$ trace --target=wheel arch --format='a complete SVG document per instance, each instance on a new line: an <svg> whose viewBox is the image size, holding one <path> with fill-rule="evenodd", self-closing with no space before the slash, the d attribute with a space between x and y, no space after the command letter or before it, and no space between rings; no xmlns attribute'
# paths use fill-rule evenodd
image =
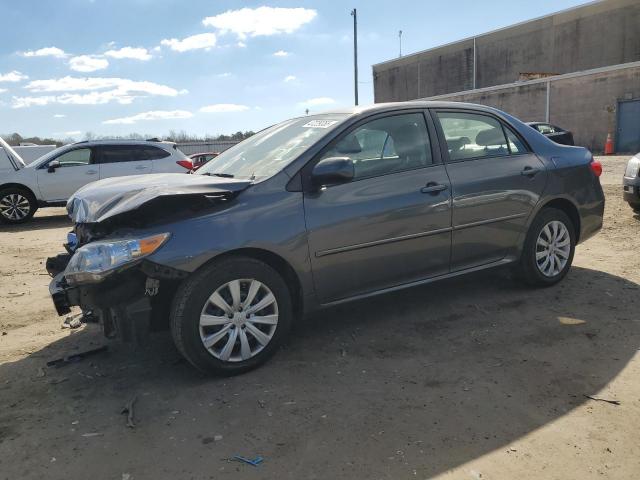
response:
<svg viewBox="0 0 640 480"><path fill-rule="evenodd" d="M0 191L10 188L15 188L23 190L30 194L37 203L37 197L35 193L32 189L25 185L20 183L10 182L8 182L0 185Z"/></svg>
<svg viewBox="0 0 640 480"><path fill-rule="evenodd" d="M554 208L564 212L570 219L573 225L576 238L576 244L580 242L581 222L579 211L576 205L569 199L561 197L551 199L546 202L538 209L538 213L547 208Z"/></svg>
<svg viewBox="0 0 640 480"><path fill-rule="evenodd" d="M281 256L271 251L265 249L252 247L244 247L225 252L212 258L197 269L199 270L214 262L231 257L237 256L248 257L258 260L268 265L282 276L290 292L295 316L302 315L304 311L303 298L303 288L299 276L289 262Z"/></svg>

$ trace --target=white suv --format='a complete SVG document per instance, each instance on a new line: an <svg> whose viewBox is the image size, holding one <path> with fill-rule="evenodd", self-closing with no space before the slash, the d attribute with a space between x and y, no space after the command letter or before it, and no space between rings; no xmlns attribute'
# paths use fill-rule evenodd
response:
<svg viewBox="0 0 640 480"><path fill-rule="evenodd" d="M39 207L64 205L69 197L82 186L97 180L112 177L153 173L164 173L189 172L193 166L191 160L180 151L174 143L153 140L145 141L100 140L79 142L61 147L26 165L22 159L4 140L0 139L0 221L7 223L22 223L28 221Z"/></svg>

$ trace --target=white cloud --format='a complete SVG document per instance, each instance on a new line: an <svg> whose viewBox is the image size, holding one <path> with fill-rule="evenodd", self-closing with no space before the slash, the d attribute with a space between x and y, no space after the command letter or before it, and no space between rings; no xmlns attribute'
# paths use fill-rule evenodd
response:
<svg viewBox="0 0 640 480"><path fill-rule="evenodd" d="M69 61L69 66L72 70L80 72L91 72L107 68L109 66L109 62L106 59L88 55L81 55L71 58Z"/></svg>
<svg viewBox="0 0 640 480"><path fill-rule="evenodd" d="M173 111L150 111L137 114L132 116L113 119L104 121L103 124L133 124L139 121L160 120L185 119L191 118L193 115L191 112L182 110L175 110Z"/></svg>
<svg viewBox="0 0 640 480"><path fill-rule="evenodd" d="M246 48L247 46L247 44L246 43L242 41L238 41L236 45L238 46L236 47L242 48Z"/></svg>
<svg viewBox="0 0 640 480"><path fill-rule="evenodd" d="M275 52L274 51L273 56L280 57L286 57L290 55L290 53L286 51L282 50L279 50Z"/></svg>
<svg viewBox="0 0 640 480"><path fill-rule="evenodd" d="M239 112L249 110L249 107L245 105L233 104L213 104L200 108L200 112L209 113L222 113Z"/></svg>
<svg viewBox="0 0 640 480"><path fill-rule="evenodd" d="M297 77L293 75L289 75L284 78L284 82L291 82L296 80L297 78Z"/></svg>
<svg viewBox="0 0 640 480"><path fill-rule="evenodd" d="M13 108L21 108L53 104L95 105L116 102L122 104L130 104L137 98L147 96L166 96L173 97L188 92L184 90L177 90L171 87L147 81L137 81L121 78L83 77L85 78L67 76L63 78L31 81L24 88L33 93L55 93L59 95L53 95L18 97L13 97Z"/></svg>
<svg viewBox="0 0 640 480"><path fill-rule="evenodd" d="M161 45L168 46L173 50L178 52L182 52L199 49L209 49L215 47L216 43L216 35L212 33L204 33L187 37L181 40L173 38L171 39L165 39L161 41Z"/></svg>
<svg viewBox="0 0 640 480"><path fill-rule="evenodd" d="M308 107L328 105L336 103L334 99L329 97L315 97L317 98L312 98L305 101L299 103L299 106Z"/></svg>
<svg viewBox="0 0 640 480"><path fill-rule="evenodd" d="M317 14L316 10L303 8L278 8L263 6L256 8L244 8L237 10L230 10L218 15L204 18L203 25L217 28L223 33L233 32L240 38L263 36L286 33L292 33L315 18Z"/></svg>
<svg viewBox="0 0 640 480"><path fill-rule="evenodd" d="M56 114L52 116L55 118L64 118L67 116L63 114Z"/></svg>
<svg viewBox="0 0 640 480"><path fill-rule="evenodd" d="M4 93L8 91L7 89L0 88L0 93Z"/></svg>
<svg viewBox="0 0 640 480"><path fill-rule="evenodd" d="M224 72L216 75L218 76L216 77L223 78L227 78L232 76L232 73L228 72Z"/></svg>
<svg viewBox="0 0 640 480"><path fill-rule="evenodd" d="M46 47L33 51L27 51L23 52L23 56L28 57L37 57L52 56L58 58L63 58L69 55L61 49L56 47Z"/></svg>
<svg viewBox="0 0 640 480"><path fill-rule="evenodd" d="M112 58L119 59L131 59L145 61L149 60L153 57L146 48L136 47L125 47L115 50L108 50L104 55Z"/></svg>
<svg viewBox="0 0 640 480"><path fill-rule="evenodd" d="M17 82L28 79L29 77L16 70L11 71L5 74L0 74L0 82Z"/></svg>

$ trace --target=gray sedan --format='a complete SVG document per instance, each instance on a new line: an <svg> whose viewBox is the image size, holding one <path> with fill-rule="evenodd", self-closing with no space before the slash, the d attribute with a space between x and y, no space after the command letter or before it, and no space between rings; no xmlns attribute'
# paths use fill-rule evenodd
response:
<svg viewBox="0 0 640 480"><path fill-rule="evenodd" d="M140 342L149 330L169 328L177 346L187 360L203 371L228 375L247 371L265 362L282 343L293 322L312 310L484 269L510 265L524 282L541 288L555 284L568 273L577 244L595 234L602 226L604 198L598 178L601 168L587 149L559 145L505 112L477 105L439 102L405 102L345 110L287 120L262 131L219 155L192 175L166 174L103 180L80 189L66 205L75 225L68 246L69 253L49 260L47 269L55 277L49 288L59 314L64 315L73 304L95 313L107 335Z"/></svg>

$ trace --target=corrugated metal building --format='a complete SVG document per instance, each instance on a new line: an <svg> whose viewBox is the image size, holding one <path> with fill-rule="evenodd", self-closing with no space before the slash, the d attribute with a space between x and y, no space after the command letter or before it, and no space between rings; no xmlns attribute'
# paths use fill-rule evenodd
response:
<svg viewBox="0 0 640 480"><path fill-rule="evenodd" d="M548 121L573 131L577 143L598 151L602 150L608 133L614 134L618 151L640 151L640 0L605 0L592 3L378 64L373 66L374 96L376 102L401 101L423 98L471 102L494 106L513 114L525 121Z"/></svg>

